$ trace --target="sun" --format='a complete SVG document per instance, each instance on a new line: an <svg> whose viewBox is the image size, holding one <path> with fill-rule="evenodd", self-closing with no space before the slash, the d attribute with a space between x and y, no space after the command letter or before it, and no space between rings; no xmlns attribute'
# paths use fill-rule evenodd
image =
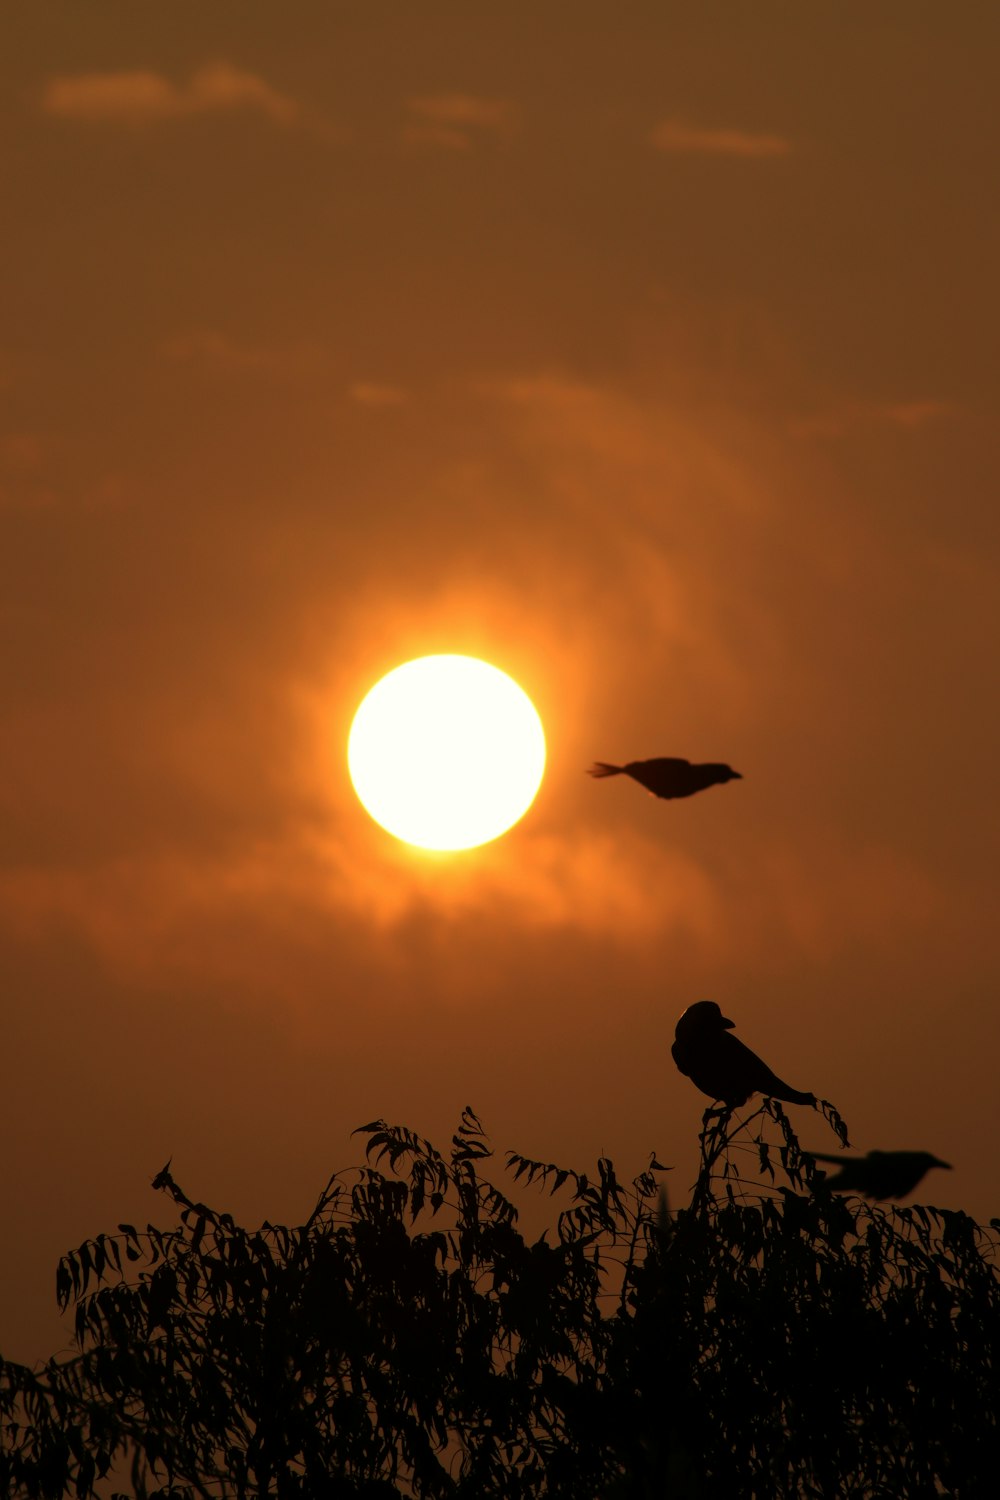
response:
<svg viewBox="0 0 1000 1500"><path fill-rule="evenodd" d="M398 839L421 848L438 851L468 849L498 838L522 817L534 799L544 774L546 748L542 722L529 697L509 675L483 660L462 655L432 655L408 661L383 677L366 695L355 714L348 741L348 765L356 794L373 819Z"/></svg>

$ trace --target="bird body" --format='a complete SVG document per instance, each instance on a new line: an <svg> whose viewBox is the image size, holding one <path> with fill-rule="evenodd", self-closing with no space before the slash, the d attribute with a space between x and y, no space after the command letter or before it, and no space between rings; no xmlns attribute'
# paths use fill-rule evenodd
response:
<svg viewBox="0 0 1000 1500"><path fill-rule="evenodd" d="M654 796L665 799L674 799L688 797L711 786L742 778L740 774L724 763L692 763L685 758L661 757L647 760L633 761L622 766L598 761L588 773L598 779L624 774L635 780Z"/></svg>
<svg viewBox="0 0 1000 1500"><path fill-rule="evenodd" d="M951 1166L929 1153L921 1151L903 1151L887 1152L872 1150L866 1156L847 1158L812 1152L808 1153L818 1160L840 1165L840 1172L826 1178L826 1186L839 1191L854 1192L873 1199L899 1199L911 1193L929 1170L936 1167L950 1170Z"/></svg>
<svg viewBox="0 0 1000 1500"><path fill-rule="evenodd" d="M795 1090L778 1078L756 1054L731 1034L734 1022L723 1016L718 1005L712 1001L700 1001L688 1007L677 1022L671 1053L677 1068L710 1098L720 1100L730 1109L743 1106L755 1092L800 1105L816 1105L815 1094Z"/></svg>

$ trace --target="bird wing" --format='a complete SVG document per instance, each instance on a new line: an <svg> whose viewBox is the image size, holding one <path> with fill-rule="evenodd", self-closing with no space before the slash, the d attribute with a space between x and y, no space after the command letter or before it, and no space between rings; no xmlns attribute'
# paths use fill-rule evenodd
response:
<svg viewBox="0 0 1000 1500"><path fill-rule="evenodd" d="M740 1107L747 1101L752 1091L746 1084L739 1054L735 1054L719 1043L730 1040L727 1032L715 1030L675 1041L671 1049L673 1058L680 1072L691 1079L695 1086L710 1098L721 1100L730 1108Z"/></svg>
<svg viewBox="0 0 1000 1500"><path fill-rule="evenodd" d="M758 1093L787 1102L799 1104L816 1104L815 1095L794 1089L782 1080L765 1064L761 1058L731 1033L726 1032L719 1036L717 1044L720 1050L728 1053L731 1059L730 1065L742 1084L746 1085L748 1093Z"/></svg>
<svg viewBox="0 0 1000 1500"><path fill-rule="evenodd" d="M655 796L666 799L687 795L691 792L690 777L692 767L687 760L662 757L650 760L629 762L624 768L627 773Z"/></svg>
<svg viewBox="0 0 1000 1500"><path fill-rule="evenodd" d="M683 758L660 757L627 763L623 769L656 796L666 799L685 798L719 783L741 778L728 765L721 763L693 763Z"/></svg>
<svg viewBox="0 0 1000 1500"><path fill-rule="evenodd" d="M721 763L691 764L687 774L688 793L692 794L720 783L725 783L732 779L742 779L729 765Z"/></svg>

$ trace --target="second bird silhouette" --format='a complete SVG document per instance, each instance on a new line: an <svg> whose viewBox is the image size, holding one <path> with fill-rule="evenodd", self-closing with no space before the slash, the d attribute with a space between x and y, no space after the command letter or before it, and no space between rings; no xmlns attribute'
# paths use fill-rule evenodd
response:
<svg viewBox="0 0 1000 1500"><path fill-rule="evenodd" d="M755 1092L799 1105L816 1105L815 1094L794 1090L774 1074L761 1058L730 1033L735 1022L723 1016L718 1004L712 1001L700 1001L688 1007L678 1020L671 1050L673 1059L680 1072L691 1079L700 1090L714 1100L720 1100L730 1109L743 1106Z"/></svg>
<svg viewBox="0 0 1000 1500"><path fill-rule="evenodd" d="M661 757L618 765L598 761L588 773L599 779L625 773L658 798L673 799L688 797L711 786L742 778L740 773L723 763L694 763L682 758Z"/></svg>
<svg viewBox="0 0 1000 1500"><path fill-rule="evenodd" d="M927 1172L933 1168L951 1169L950 1165L930 1153L919 1151L885 1151L872 1150L866 1156L845 1158L816 1152L809 1153L820 1161L836 1164L840 1171L825 1178L826 1186L835 1190L855 1193L875 1199L897 1199L907 1196L915 1189Z"/></svg>

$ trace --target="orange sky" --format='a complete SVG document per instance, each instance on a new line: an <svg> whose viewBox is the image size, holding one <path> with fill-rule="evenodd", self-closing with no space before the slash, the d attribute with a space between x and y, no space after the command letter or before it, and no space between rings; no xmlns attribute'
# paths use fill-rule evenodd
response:
<svg viewBox="0 0 1000 1500"><path fill-rule="evenodd" d="M1 53L4 312L0 333L0 504L4 690L0 760L3 1121L0 1351L28 1359L67 1342L51 1296L57 1256L88 1234L167 1213L147 1183L169 1155L187 1190L249 1219L301 1221L331 1170L357 1159L351 1128L380 1114L445 1141L470 1102L503 1147L588 1169L600 1150L631 1174L657 1149L683 1199L705 1102L668 1058L676 1015L695 998L715 998L781 1075L837 1103L859 1148L927 1148L956 1165L926 1196L985 1218L1000 1212L997 1136L997 264L995 73L1000 12L990 5L594 4L172 0L170 5L34 1L6 15ZM535 699L549 736L549 772L532 812L500 843L443 861L410 855L365 817L347 782L344 742L355 704L380 673L412 655L441 650L479 653L514 675ZM631 783L590 781L588 764L661 754L731 762L746 779L681 804L656 803ZM799 1112L804 1143L830 1148L820 1120Z"/></svg>

